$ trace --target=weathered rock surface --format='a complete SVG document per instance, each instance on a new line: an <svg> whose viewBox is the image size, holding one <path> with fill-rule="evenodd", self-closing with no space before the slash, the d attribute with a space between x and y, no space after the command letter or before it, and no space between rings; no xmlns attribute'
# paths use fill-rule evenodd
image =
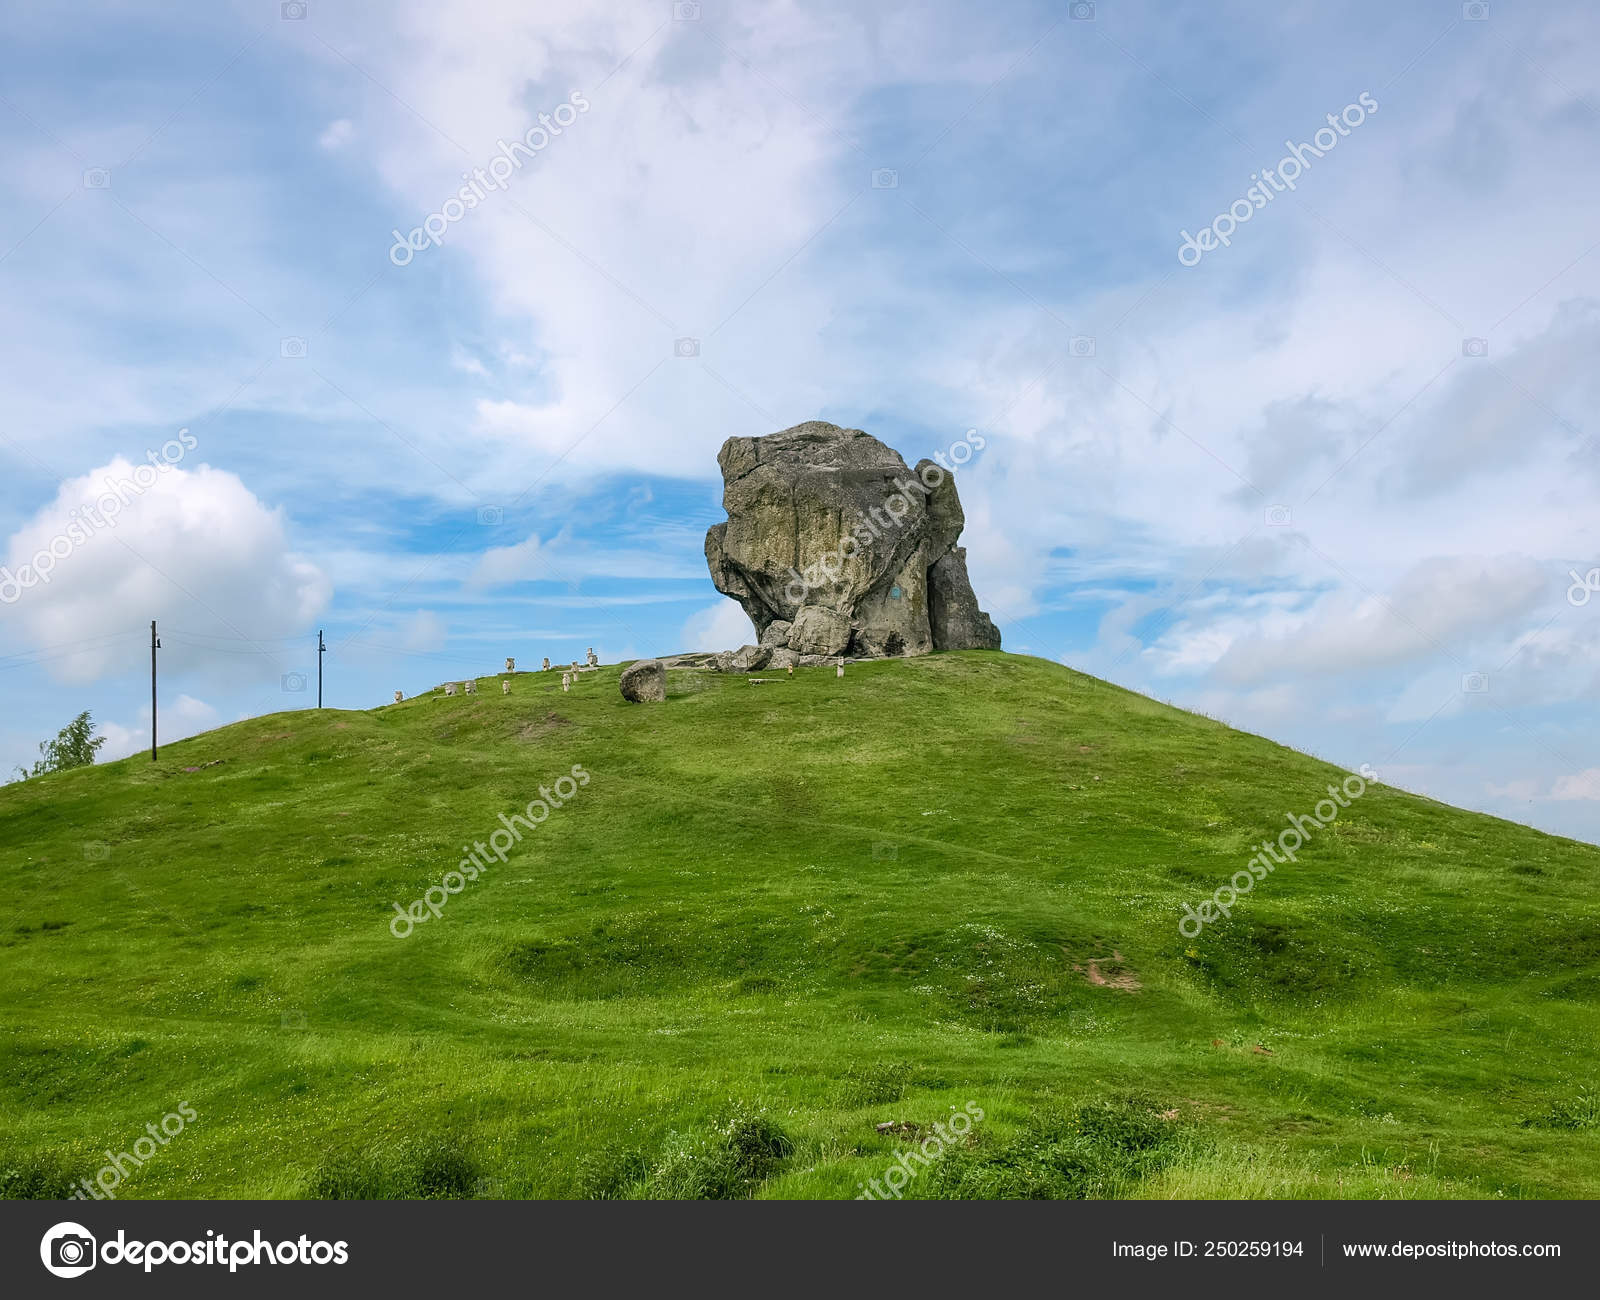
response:
<svg viewBox="0 0 1600 1300"><path fill-rule="evenodd" d="M967 574L964 550L956 545L965 522L952 473L925 459L912 472L897 453L865 432L812 421L762 438L729 438L719 453L728 521L708 530L705 550L710 574L719 590L739 601L756 627L763 648L787 648L805 656L879 657L923 654L946 649L1000 648L1000 633L979 607Z"/></svg>
<svg viewBox="0 0 1600 1300"><path fill-rule="evenodd" d="M619 681L620 692L625 699L635 702L665 702L666 669L658 659L636 661L622 672Z"/></svg>
<svg viewBox="0 0 1600 1300"><path fill-rule="evenodd" d="M833 655L843 653L851 640L851 620L849 614L819 605L806 605L799 610L788 640L789 647L802 654Z"/></svg>
<svg viewBox="0 0 1600 1300"><path fill-rule="evenodd" d="M680 668L716 669L719 655L714 652L687 652L675 655L661 657L659 661L667 669Z"/></svg>
<svg viewBox="0 0 1600 1300"><path fill-rule="evenodd" d="M731 671L738 672L758 671L766 667L771 660L772 648L763 646L746 645L732 655L731 664Z"/></svg>
<svg viewBox="0 0 1600 1300"><path fill-rule="evenodd" d="M965 548L957 546L952 548L929 570L929 610L930 626L935 644L998 648L1001 635L989 616L980 609L967 572Z"/></svg>

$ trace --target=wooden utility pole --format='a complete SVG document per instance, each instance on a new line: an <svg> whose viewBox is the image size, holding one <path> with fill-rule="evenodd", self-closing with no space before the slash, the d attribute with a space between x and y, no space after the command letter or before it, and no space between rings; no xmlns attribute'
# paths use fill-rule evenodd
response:
<svg viewBox="0 0 1600 1300"><path fill-rule="evenodd" d="M318 636L319 640L318 653L318 695L317 706L319 710L323 707L323 657L326 652L322 629L319 629Z"/></svg>
<svg viewBox="0 0 1600 1300"><path fill-rule="evenodd" d="M156 652L161 646L158 638L156 621L152 619L151 626L151 755L153 763L157 758L157 697Z"/></svg>

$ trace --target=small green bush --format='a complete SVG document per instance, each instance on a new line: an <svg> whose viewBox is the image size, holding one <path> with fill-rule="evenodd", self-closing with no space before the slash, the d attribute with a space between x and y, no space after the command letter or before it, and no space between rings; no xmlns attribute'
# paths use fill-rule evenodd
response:
<svg viewBox="0 0 1600 1300"><path fill-rule="evenodd" d="M1094 1102L1080 1106L1068 1116L1038 1121L1009 1141L953 1150L931 1169L927 1178L912 1185L912 1195L943 1199L1095 1199L1123 1195L1141 1179L1175 1162L1183 1152L1184 1134L1176 1124L1163 1118L1150 1104L1141 1101Z"/></svg>
<svg viewBox="0 0 1600 1300"><path fill-rule="evenodd" d="M580 1172L579 1193L593 1197L674 1200L723 1200L744 1198L794 1152L794 1142L775 1119L762 1109L738 1108L714 1129L670 1134L653 1161L632 1150L601 1161Z"/></svg>
<svg viewBox="0 0 1600 1300"><path fill-rule="evenodd" d="M1585 1088L1580 1088L1575 1098L1554 1103L1545 1114L1524 1120L1522 1126L1567 1131L1582 1131L1600 1128L1600 1094Z"/></svg>
<svg viewBox="0 0 1600 1300"><path fill-rule="evenodd" d="M443 1139L429 1139L334 1159L323 1165L313 1176L305 1195L315 1199L364 1200L415 1199L472 1199L481 1177L476 1163L459 1144Z"/></svg>
<svg viewBox="0 0 1600 1300"><path fill-rule="evenodd" d="M8 1154L0 1155L0 1200L53 1200L70 1198L77 1189L72 1171L58 1154L51 1152L31 1152L14 1155Z"/></svg>

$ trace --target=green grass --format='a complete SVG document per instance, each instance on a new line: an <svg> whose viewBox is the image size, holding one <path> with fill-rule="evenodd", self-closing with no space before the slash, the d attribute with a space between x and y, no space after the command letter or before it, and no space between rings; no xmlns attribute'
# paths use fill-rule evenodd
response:
<svg viewBox="0 0 1600 1300"><path fill-rule="evenodd" d="M674 670L665 706L625 704L613 668L585 675L568 695L553 674L482 679L477 697L423 697L369 712L295 712L237 724L144 756L1 789L0 1195L58 1196L186 1102L198 1117L117 1187L118 1197L853 1197L969 1102L985 1117L908 1182L904 1196L1537 1197L1600 1195L1600 850L1376 786L1195 941L1178 935L1179 907L1209 895L1343 773L1315 760L1037 659L976 651L816 671L751 687L743 678ZM593 779L405 940L391 936L392 903L410 904L575 763Z"/></svg>

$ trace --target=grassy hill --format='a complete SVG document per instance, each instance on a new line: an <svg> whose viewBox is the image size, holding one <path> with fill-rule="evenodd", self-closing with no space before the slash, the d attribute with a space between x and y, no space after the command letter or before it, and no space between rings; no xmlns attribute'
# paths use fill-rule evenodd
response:
<svg viewBox="0 0 1600 1300"><path fill-rule="evenodd" d="M425 696L369 712L297 712L246 721L143 756L0 789L5 916L0 928L0 1192L60 1196L186 1102L197 1117L117 1186L118 1197L730 1195L851 1198L969 1102L984 1118L908 1181L905 1196L1600 1196L1600 850L1375 785L1198 939L1179 936L1180 907L1211 895L1343 771L1038 659L974 652L801 672L768 682L674 670L665 706L625 704L614 667L585 675L569 695L553 673L484 678L476 697ZM590 779L514 846L402 939L395 904L410 905L577 764Z"/></svg>

